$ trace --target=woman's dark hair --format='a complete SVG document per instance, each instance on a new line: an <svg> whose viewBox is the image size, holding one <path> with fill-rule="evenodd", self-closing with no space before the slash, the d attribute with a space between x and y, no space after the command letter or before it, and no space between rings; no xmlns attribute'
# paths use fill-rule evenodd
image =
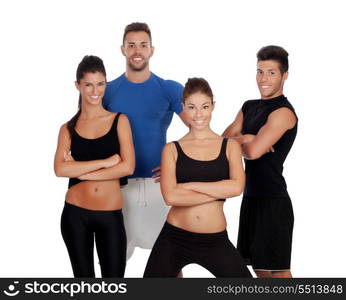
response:
<svg viewBox="0 0 346 300"><path fill-rule="evenodd" d="M198 92L202 93L210 97L211 99L212 104L213 102L213 94L209 84L204 78L198 78L194 77L196 78L189 78L185 85L183 92L183 102L185 105L185 100L191 95Z"/></svg>
<svg viewBox="0 0 346 300"><path fill-rule="evenodd" d="M261 48L258 52L257 55L257 61L273 60L278 62L281 74L283 74L288 71L289 67L288 57L289 55L287 51L283 48L279 46L271 45L270 46L266 46Z"/></svg>
<svg viewBox="0 0 346 300"><path fill-rule="evenodd" d="M106 78L106 72L102 59L96 56L90 55L86 55L79 64L76 73L76 79L77 83L80 83L80 80L84 77L86 73L94 73L99 72L103 74ZM77 114L73 116L67 123L67 127L71 136L72 136L73 132L73 130L81 113L81 95L79 95L78 108Z"/></svg>

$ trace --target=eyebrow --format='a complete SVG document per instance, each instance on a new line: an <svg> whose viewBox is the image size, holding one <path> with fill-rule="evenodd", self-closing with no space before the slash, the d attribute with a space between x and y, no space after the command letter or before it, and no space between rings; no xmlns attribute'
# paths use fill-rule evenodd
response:
<svg viewBox="0 0 346 300"><path fill-rule="evenodd" d="M211 104L209 101L204 103L203 102L202 106L207 104ZM187 105L197 106L195 104L191 103L187 103Z"/></svg>
<svg viewBox="0 0 346 300"><path fill-rule="evenodd" d="M275 69L271 68L271 69L266 70L268 71L276 71L279 69ZM257 71L263 71L263 69L259 68L257 68Z"/></svg>
<svg viewBox="0 0 346 300"><path fill-rule="evenodd" d="M125 41L125 43L130 44L149 44L149 42L145 42L143 41L139 42Z"/></svg>

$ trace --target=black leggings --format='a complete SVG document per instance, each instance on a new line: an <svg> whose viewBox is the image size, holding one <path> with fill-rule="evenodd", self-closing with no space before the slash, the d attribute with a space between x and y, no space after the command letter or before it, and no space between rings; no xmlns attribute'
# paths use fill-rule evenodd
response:
<svg viewBox="0 0 346 300"><path fill-rule="evenodd" d="M185 266L191 263L195 263L200 265L210 271L215 277L252 277L243 260L235 248L229 240L226 229L222 232L209 234L207 233L193 233L174 226L166 222L152 250L145 270L144 277L176 277L181 269Z"/></svg>
<svg viewBox="0 0 346 300"><path fill-rule="evenodd" d="M124 277L126 261L126 235L123 220L122 210L107 211L89 210L65 202L65 206L62 213L61 220L61 230L70 258L75 277L86 277L95 278L93 253L94 245L94 235L95 237L96 247L101 268L102 277Z"/></svg>

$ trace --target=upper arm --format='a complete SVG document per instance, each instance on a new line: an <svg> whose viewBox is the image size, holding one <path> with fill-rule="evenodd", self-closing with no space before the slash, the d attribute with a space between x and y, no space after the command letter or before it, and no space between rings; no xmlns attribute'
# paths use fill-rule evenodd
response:
<svg viewBox="0 0 346 300"><path fill-rule="evenodd" d="M255 159L260 157L267 152L269 148L273 146L285 133L287 130L291 129L296 125L297 119L293 111L285 107L283 107L272 112L269 116L266 123L261 127L253 141L249 143L248 148L248 152L249 159Z"/></svg>
<svg viewBox="0 0 346 300"><path fill-rule="evenodd" d="M230 177L231 180L239 180L243 187L243 185L245 181L245 176L242 157L242 151L241 146L236 140L230 139L228 140L227 151L227 155L229 163L229 167Z"/></svg>
<svg viewBox="0 0 346 300"><path fill-rule="evenodd" d="M165 199L167 197L167 193L173 188L175 187L177 183L176 178L176 159L177 155L174 143L169 143L164 146L162 153L161 164L161 175L160 184L162 193Z"/></svg>
<svg viewBox="0 0 346 300"><path fill-rule="evenodd" d="M69 132L67 128L67 124L63 124L60 129L58 139L57 147L54 160L54 168L56 172L56 170L60 163L64 162L64 153L69 153L70 151L71 144L71 140Z"/></svg>
<svg viewBox="0 0 346 300"><path fill-rule="evenodd" d="M126 115L122 114L119 116L117 132L120 146L120 156L123 162L124 161L128 161L134 168L135 160L134 148L133 144L131 127L128 119Z"/></svg>
<svg viewBox="0 0 346 300"><path fill-rule="evenodd" d="M222 135L224 137L233 137L238 135L241 134L243 121L243 113L241 109L237 114L235 119L226 129Z"/></svg>
<svg viewBox="0 0 346 300"><path fill-rule="evenodd" d="M164 83L167 91L169 100L170 102L170 106L171 110L180 116L180 113L181 115L183 109L182 106L183 86L179 83L175 81L171 80L166 80Z"/></svg>

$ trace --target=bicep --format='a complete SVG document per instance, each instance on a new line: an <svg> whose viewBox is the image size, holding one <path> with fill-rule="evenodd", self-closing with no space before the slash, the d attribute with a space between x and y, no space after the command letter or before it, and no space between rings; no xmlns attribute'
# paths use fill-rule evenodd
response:
<svg viewBox="0 0 346 300"><path fill-rule="evenodd" d="M243 121L243 114L241 109L237 114L235 119L227 128L223 134L224 137L232 137L241 134Z"/></svg>
<svg viewBox="0 0 346 300"><path fill-rule="evenodd" d="M120 156L123 161L134 161L134 148L133 144L131 127L128 118L123 114L119 116L118 130L117 131L120 147Z"/></svg>
<svg viewBox="0 0 346 300"><path fill-rule="evenodd" d="M286 108L280 108L270 114L267 121L264 126L262 126L252 143L253 143L253 147L259 148L259 152L265 152L271 147L284 135L286 131L294 127L296 122L296 118L294 114L290 109Z"/></svg>
<svg viewBox="0 0 346 300"><path fill-rule="evenodd" d="M60 129L58 139L57 147L54 160L54 165L56 166L60 163L64 161L64 153L70 153L71 141L70 135L68 131L67 126L65 123Z"/></svg>
<svg viewBox="0 0 346 300"><path fill-rule="evenodd" d="M175 187L177 183L176 178L176 160L174 156L174 152L173 149L174 145L172 144L167 144L164 148L162 153L161 164L161 178L160 180L161 190L163 194L164 195L173 188Z"/></svg>
<svg viewBox="0 0 346 300"><path fill-rule="evenodd" d="M233 180L239 180L243 181L245 180L245 176L243 163L242 156L242 152L240 144L236 141L232 140L228 140L228 155L229 165L230 179Z"/></svg>

